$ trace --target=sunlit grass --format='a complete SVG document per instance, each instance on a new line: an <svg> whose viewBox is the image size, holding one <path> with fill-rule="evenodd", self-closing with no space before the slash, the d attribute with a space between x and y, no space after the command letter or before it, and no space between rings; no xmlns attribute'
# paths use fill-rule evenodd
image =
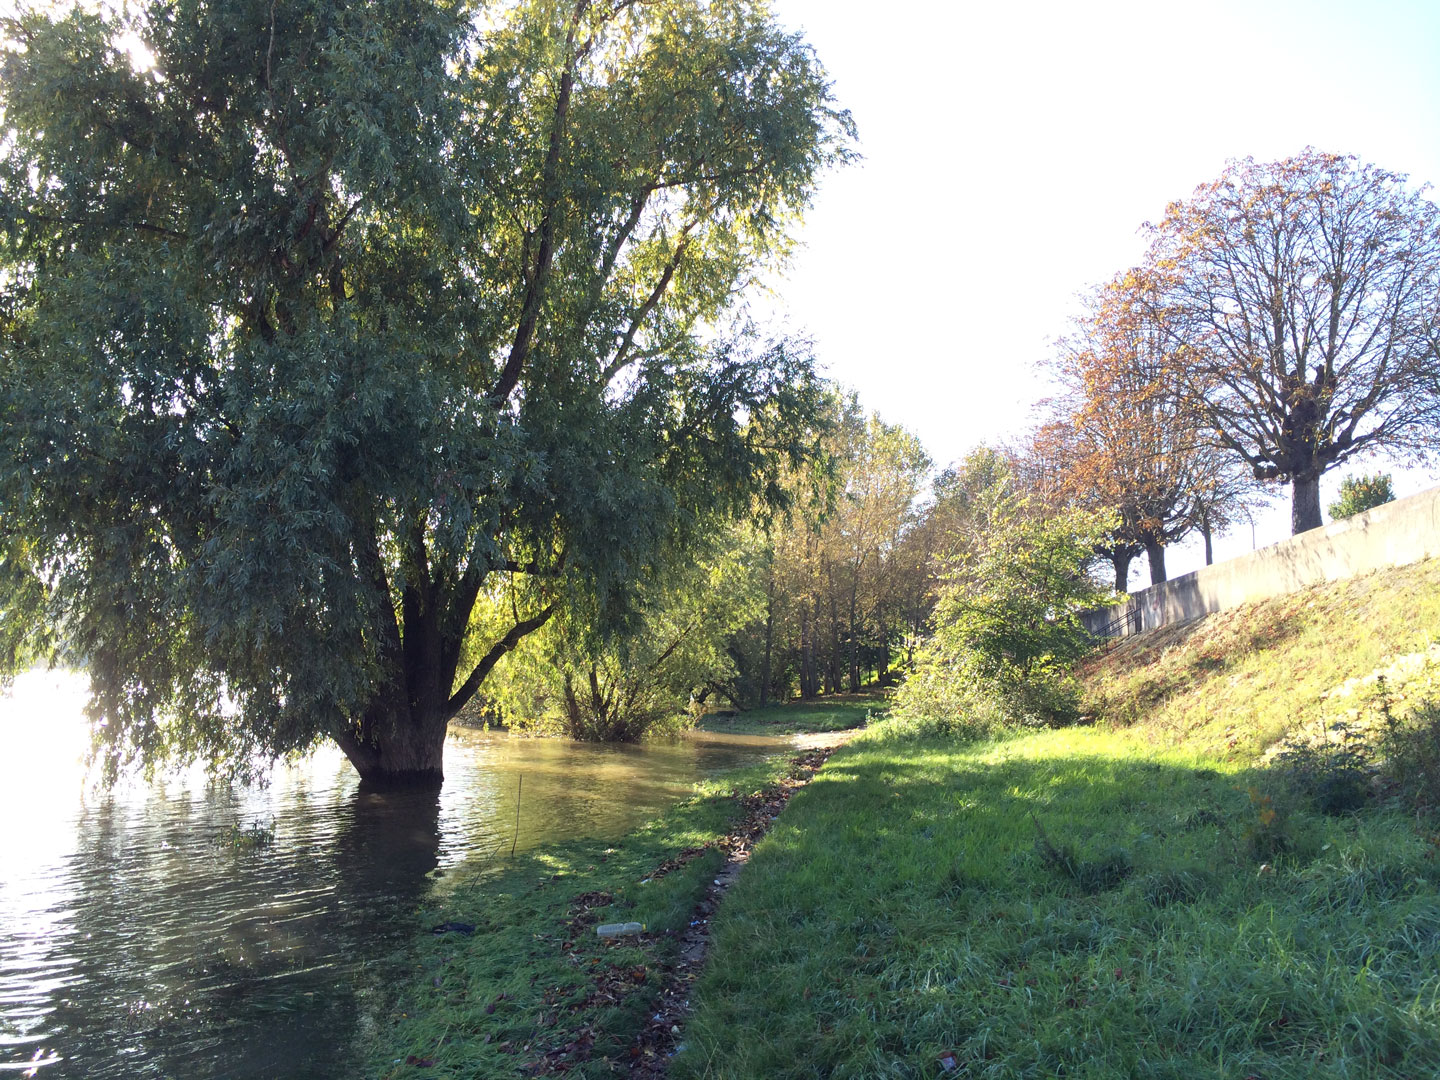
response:
<svg viewBox="0 0 1440 1080"><path fill-rule="evenodd" d="M864 726L869 721L885 714L889 700L882 694L876 694L839 695L775 705L732 714L709 714L701 718L699 726L706 731L744 735L779 735L846 730Z"/></svg>
<svg viewBox="0 0 1440 1080"><path fill-rule="evenodd" d="M1440 1073L1440 872L1432 847L1402 813L1377 812L1339 821L1288 811L1289 853L1261 862L1248 840L1260 817L1247 788L1269 779L1189 752L1157 751L1123 734L1074 730L970 747L866 735L836 754L761 843L717 920L711 966L697 988L698 1008L675 1072L682 1077L906 1077L943 1075L942 1057L952 1055L958 1075L992 1077L1415 1077ZM1037 819L1050 839L1084 862L1121 856L1129 871L1100 886L1058 871L1037 849Z"/></svg>
<svg viewBox="0 0 1440 1080"><path fill-rule="evenodd" d="M1115 644L1082 667L1090 710L1100 721L1133 727L1136 734L1160 746L1179 746L1245 761L1252 760L1287 732L1315 721L1325 708L1321 695L1348 679L1367 674L1398 654L1413 652L1440 638L1440 560L1430 560L1218 613L1197 621L1155 631Z"/></svg>

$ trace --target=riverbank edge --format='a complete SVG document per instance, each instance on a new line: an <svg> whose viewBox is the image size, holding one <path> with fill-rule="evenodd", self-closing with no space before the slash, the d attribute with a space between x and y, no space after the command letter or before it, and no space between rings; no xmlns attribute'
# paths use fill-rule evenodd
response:
<svg viewBox="0 0 1440 1080"><path fill-rule="evenodd" d="M498 1075L606 1074L621 1065L633 1076L663 1076L689 1008L689 988L707 953L711 915L757 843L795 792L806 785L843 737L822 746L780 754L702 785L698 794L617 841L580 841L531 849L498 866L477 865L439 888L433 902L419 913L418 925L436 929L419 937L394 964L406 973L389 1021L367 1042L368 1075L394 1080L406 1077L462 1077ZM644 933L601 939L594 927L609 923L643 923Z"/></svg>

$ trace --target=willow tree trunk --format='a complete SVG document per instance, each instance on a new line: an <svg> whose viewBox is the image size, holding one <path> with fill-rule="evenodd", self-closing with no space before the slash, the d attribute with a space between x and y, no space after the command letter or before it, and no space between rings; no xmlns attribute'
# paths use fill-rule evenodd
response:
<svg viewBox="0 0 1440 1080"><path fill-rule="evenodd" d="M384 643L381 670L387 675L360 716L333 736L366 785L375 788L439 787L443 781L443 749L449 721L470 701L496 664L526 636L546 624L556 608L554 602L532 617L517 621L473 667L459 688L455 690L468 614L473 603L452 607L447 620L439 589L427 582L424 586L411 586L403 590L401 609L404 619L377 622L377 634Z"/></svg>
<svg viewBox="0 0 1440 1080"><path fill-rule="evenodd" d="M443 749L450 716L445 710L419 710L406 700L404 689L392 686L384 690L362 716L355 731L338 734L336 740L359 775L363 785L373 788L392 788L439 787L443 781Z"/></svg>

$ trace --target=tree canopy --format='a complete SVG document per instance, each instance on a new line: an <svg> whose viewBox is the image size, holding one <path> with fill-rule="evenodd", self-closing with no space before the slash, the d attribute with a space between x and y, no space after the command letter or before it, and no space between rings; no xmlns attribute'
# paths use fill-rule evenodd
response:
<svg viewBox="0 0 1440 1080"><path fill-rule="evenodd" d="M1274 163L1233 161L1219 178L1169 206L1152 231L1148 269L1155 274L1176 362L1173 370L1210 433L1249 465L1257 479L1293 483L1292 529L1298 532L1321 525L1318 481L1324 472L1370 450L1415 453L1435 445L1440 415L1440 210L1420 192L1406 188L1404 177L1350 157L1310 150Z"/></svg>
<svg viewBox="0 0 1440 1080"><path fill-rule="evenodd" d="M1092 295L1074 333L1060 342L1054 368L1064 392L1048 404L1052 419L1039 427L1032 437L1025 468L1051 504L1113 510L1118 524L1101 546L1116 568L1116 590L1126 591L1130 559L1141 550L1147 554L1152 585L1166 580L1165 549L1199 527L1209 539L1211 529L1230 520L1258 495L1258 486L1239 473L1235 461L1206 430L1203 415L1191 398L1181 391L1173 369L1182 362L1153 274L1135 269L1117 276Z"/></svg>
<svg viewBox="0 0 1440 1080"><path fill-rule="evenodd" d="M89 670L105 762L201 757L224 769L335 738L365 778L438 781L444 729L501 658L578 589L608 618L623 618L628 585L704 521L778 496L780 469L806 449L820 391L805 350L727 332L727 310L755 268L782 257L822 169L848 156L851 131L811 50L749 0L525 0L515 3L380 0L376 4L155 1L126 15L26 13L4 22L4 139L0 146L0 532L8 610L43 611ZM504 590L511 621L476 641L476 602ZM119 44L126 31L146 42L155 65L138 66Z"/></svg>

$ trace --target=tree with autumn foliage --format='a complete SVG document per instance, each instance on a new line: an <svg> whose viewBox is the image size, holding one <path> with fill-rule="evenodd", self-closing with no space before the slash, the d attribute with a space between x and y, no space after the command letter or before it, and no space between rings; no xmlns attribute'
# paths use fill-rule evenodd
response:
<svg viewBox="0 0 1440 1080"><path fill-rule="evenodd" d="M759 704L798 691L801 697L858 690L870 679L889 679L892 653L905 637L910 581L907 539L920 517L917 504L930 462L913 434L864 412L854 394L836 394L831 398L823 446L827 461L824 476L792 474L788 481L798 496L792 512L769 531L764 554L764 616L734 643L737 656L743 657L741 683L753 689L739 705Z"/></svg>
<svg viewBox="0 0 1440 1080"><path fill-rule="evenodd" d="M1146 552L1152 585L1166 580L1165 549L1198 527L1210 530L1229 521L1253 489L1234 483L1234 469L1208 438L1199 414L1176 385L1171 341L1153 275L1132 270L1113 279L1092 297L1087 313L1077 321L1076 332L1062 341L1054 368L1065 393L1050 404L1056 417L1039 428L1032 441L1032 456L1048 466L1036 469L1037 479L1060 504L1115 511L1117 525L1106 542L1104 552L1116 566L1116 588L1124 591L1131 555Z"/></svg>
<svg viewBox="0 0 1440 1080"><path fill-rule="evenodd" d="M1174 368L1188 403L1214 438L1244 461L1257 479L1293 484L1292 529L1295 534L1322 525L1318 484L1323 473L1355 457L1379 450L1423 456L1436 446L1440 412L1440 210L1399 175L1347 156L1309 150L1277 162L1231 161L1219 178L1172 205L1150 230L1149 264Z"/></svg>

